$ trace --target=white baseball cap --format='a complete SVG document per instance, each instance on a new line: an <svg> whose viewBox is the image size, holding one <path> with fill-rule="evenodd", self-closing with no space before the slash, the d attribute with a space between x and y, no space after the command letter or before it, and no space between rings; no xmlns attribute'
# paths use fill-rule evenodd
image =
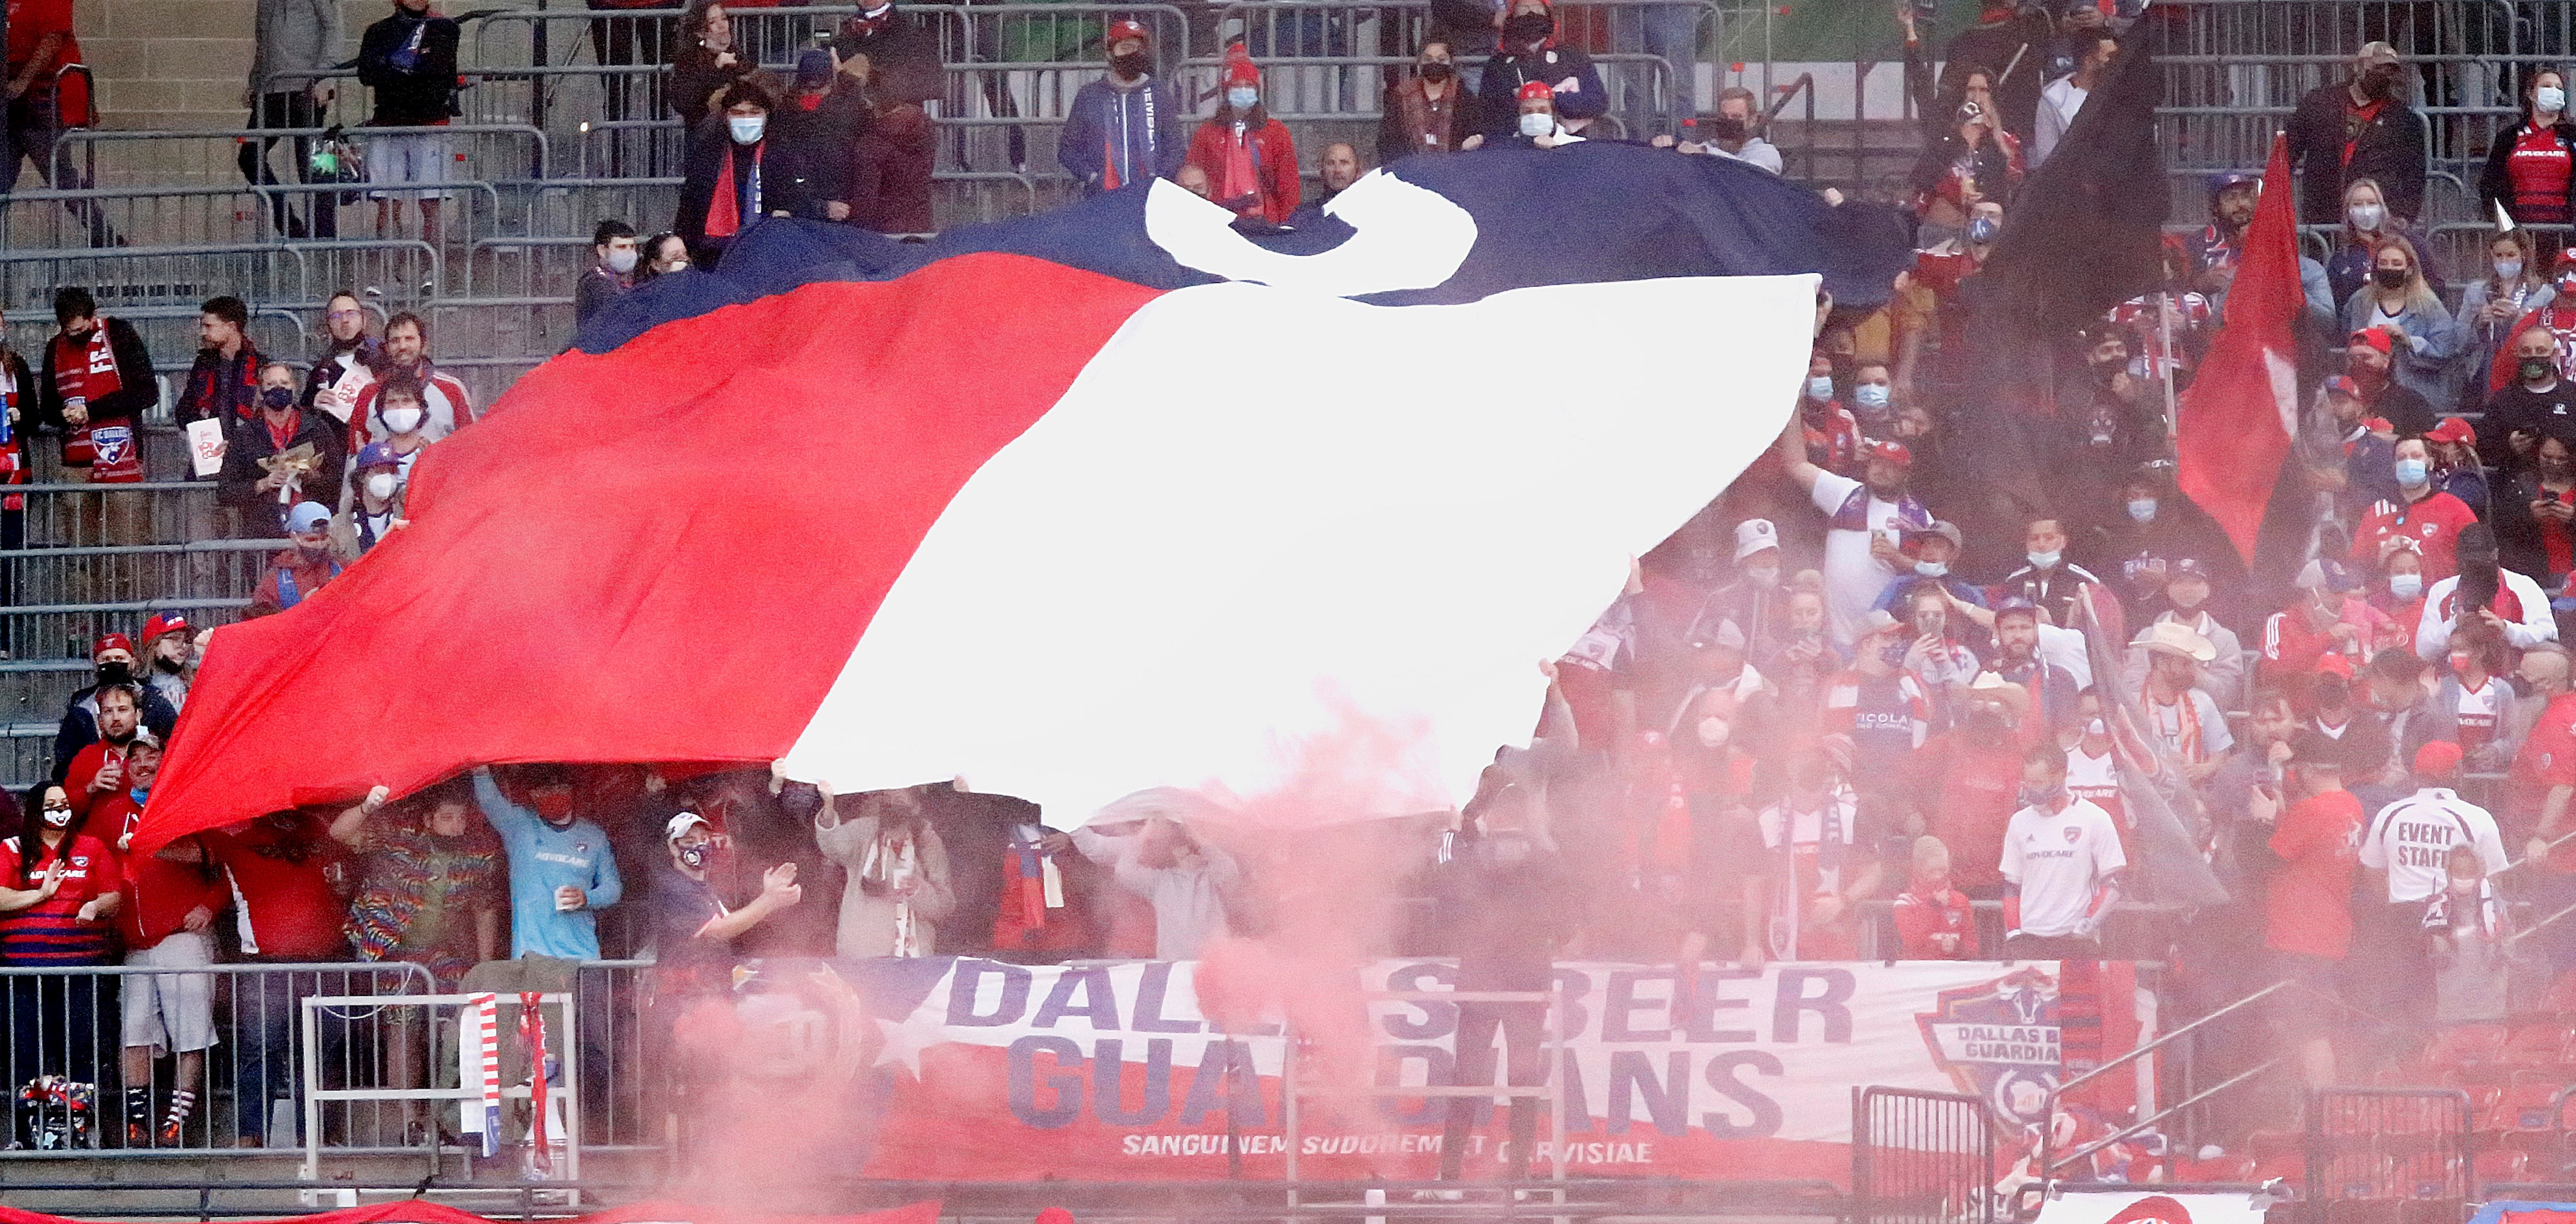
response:
<svg viewBox="0 0 2576 1224"><path fill-rule="evenodd" d="M715 827L709 820L697 813L690 811L682 811L672 817L666 825L665 838L667 842L677 841L693 827L705 829L712 833Z"/></svg>
<svg viewBox="0 0 2576 1224"><path fill-rule="evenodd" d="M1743 521L1736 529L1736 547L1734 559L1739 562L1753 553L1765 549L1773 549L1779 547L1775 526L1768 519L1754 518Z"/></svg>

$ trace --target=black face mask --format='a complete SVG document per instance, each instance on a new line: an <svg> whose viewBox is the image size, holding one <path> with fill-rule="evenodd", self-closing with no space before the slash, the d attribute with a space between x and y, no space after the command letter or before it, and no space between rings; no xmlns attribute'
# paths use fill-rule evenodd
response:
<svg viewBox="0 0 2576 1224"><path fill-rule="evenodd" d="M2374 269L2372 275L2373 283L2383 289L2401 289L2408 281L2408 271L2401 269Z"/></svg>
<svg viewBox="0 0 2576 1224"><path fill-rule="evenodd" d="M2107 383L2128 367L2128 360L2124 357L2095 359L2090 367L2096 379Z"/></svg>
<svg viewBox="0 0 2576 1224"><path fill-rule="evenodd" d="M1418 74L1421 79L1435 83L1447 80L1453 76L1454 70L1452 64L1446 61L1430 61L1419 65Z"/></svg>
<svg viewBox="0 0 2576 1224"><path fill-rule="evenodd" d="M2396 97L2398 80L2396 72L2385 70L2374 70L2363 75L2360 83L2364 95L2375 100L2388 100Z"/></svg>
<svg viewBox="0 0 2576 1224"><path fill-rule="evenodd" d="M183 669L183 663L179 660L161 656L155 656L154 665L158 670L173 674L179 674Z"/></svg>
<svg viewBox="0 0 2576 1224"><path fill-rule="evenodd" d="M1517 46L1543 41L1553 30L1553 20L1544 14L1514 14L1505 23L1503 33L1507 40Z"/></svg>
<svg viewBox="0 0 2576 1224"><path fill-rule="evenodd" d="M1143 51L1113 55L1110 60L1112 70L1124 76L1133 77L1146 75L1151 67L1150 57Z"/></svg>
<svg viewBox="0 0 2576 1224"><path fill-rule="evenodd" d="M1705 125L1713 139L1722 142L1741 142L1749 137L1748 125L1743 121L1730 116L1721 115L1709 121Z"/></svg>
<svg viewBox="0 0 2576 1224"><path fill-rule="evenodd" d="M2548 380L2554 375L2555 369L2554 363L2549 358L2527 357L2520 360L2518 364L2518 373L2521 380L2527 382L2540 382Z"/></svg>
<svg viewBox="0 0 2576 1224"><path fill-rule="evenodd" d="M267 387L260 392L260 403L266 409L283 411L293 405L295 395L290 389L282 387Z"/></svg>
<svg viewBox="0 0 2576 1224"><path fill-rule="evenodd" d="M101 662L97 667L99 682L104 685L121 685L130 684L134 677L131 665L121 661Z"/></svg>

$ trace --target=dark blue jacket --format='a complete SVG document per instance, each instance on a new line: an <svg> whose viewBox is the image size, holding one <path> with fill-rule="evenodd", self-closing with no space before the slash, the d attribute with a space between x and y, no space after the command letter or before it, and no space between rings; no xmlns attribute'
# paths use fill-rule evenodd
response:
<svg viewBox="0 0 2576 1224"><path fill-rule="evenodd" d="M1517 137L1518 91L1527 81L1542 80L1555 88L1555 108L1561 120L1591 119L1607 112L1606 88L1588 55L1570 46L1543 47L1533 54L1499 54L1486 64L1479 89L1478 105L1489 141ZM1570 89L1561 86L1569 77L1578 83Z"/></svg>
<svg viewBox="0 0 2576 1224"><path fill-rule="evenodd" d="M1185 118L1168 85L1150 77L1138 88L1119 89L1104 78L1083 85L1069 107L1057 150L1058 162L1077 177L1088 195L1106 189L1105 171L1114 170L1117 186L1131 185L1177 172L1189 149Z"/></svg>

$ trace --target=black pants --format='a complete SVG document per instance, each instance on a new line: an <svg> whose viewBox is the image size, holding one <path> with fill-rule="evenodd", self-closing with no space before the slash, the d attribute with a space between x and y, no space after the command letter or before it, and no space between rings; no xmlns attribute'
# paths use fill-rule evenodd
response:
<svg viewBox="0 0 2576 1224"><path fill-rule="evenodd" d="M277 232L293 238L335 239L339 192L301 194L300 204L292 194L272 197L271 215ZM275 186L283 182L273 174L269 161L270 150L283 138L290 141L295 177L297 183L310 183L310 138L265 137L245 140L239 145L238 162L246 181L256 186ZM323 113L307 89L259 94L252 126L258 128L312 128L322 126Z"/></svg>
<svg viewBox="0 0 2576 1224"><path fill-rule="evenodd" d="M606 16L590 21L590 35L597 63L605 68L666 64L675 47L675 22L668 18ZM662 73L610 72L600 77L604 117L611 122L658 118L665 114ZM609 177L625 177L630 144L640 153L652 148L652 132L612 128L607 132ZM637 173L658 173L658 169L638 164Z"/></svg>
<svg viewBox="0 0 2576 1224"><path fill-rule="evenodd" d="M1507 1083L1514 1087L1538 1087L1547 1081L1542 1054L1542 1032L1546 1011L1544 1003L1458 1003L1454 1085L1491 1085L1495 1069L1494 1039L1497 1027L1501 1028L1508 1061ZM1477 1112L1486 1103L1482 1098L1452 1097L1448 1101L1439 1173L1444 1180L1459 1178L1467 1139L1474 1128ZM1536 1097L1515 1097L1510 1106L1509 1177L1518 1181L1526 1177L1543 1101Z"/></svg>
<svg viewBox="0 0 2576 1224"><path fill-rule="evenodd" d="M68 157L57 157L57 145L63 129L54 98L50 93L40 96L32 88L29 93L5 105L5 126L0 129L0 198L12 192L21 174L22 163L33 162L41 181L52 189L64 191L86 190L92 185ZM103 207L95 199L69 204L70 211L89 226L91 245L98 248L117 244Z"/></svg>

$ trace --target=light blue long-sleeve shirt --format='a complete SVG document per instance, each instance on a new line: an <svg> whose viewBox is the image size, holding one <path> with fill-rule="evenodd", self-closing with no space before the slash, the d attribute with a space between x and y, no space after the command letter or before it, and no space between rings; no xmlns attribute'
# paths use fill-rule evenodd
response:
<svg viewBox="0 0 2576 1224"><path fill-rule="evenodd" d="M591 822L580 819L558 829L532 811L507 799L487 769L476 769L473 784L477 804L498 835L507 853L512 910L512 956L539 954L574 960L597 960L601 958L594 912L616 904L622 896L622 882L604 830ZM583 889L588 905L567 912L556 909L556 891L565 885Z"/></svg>

